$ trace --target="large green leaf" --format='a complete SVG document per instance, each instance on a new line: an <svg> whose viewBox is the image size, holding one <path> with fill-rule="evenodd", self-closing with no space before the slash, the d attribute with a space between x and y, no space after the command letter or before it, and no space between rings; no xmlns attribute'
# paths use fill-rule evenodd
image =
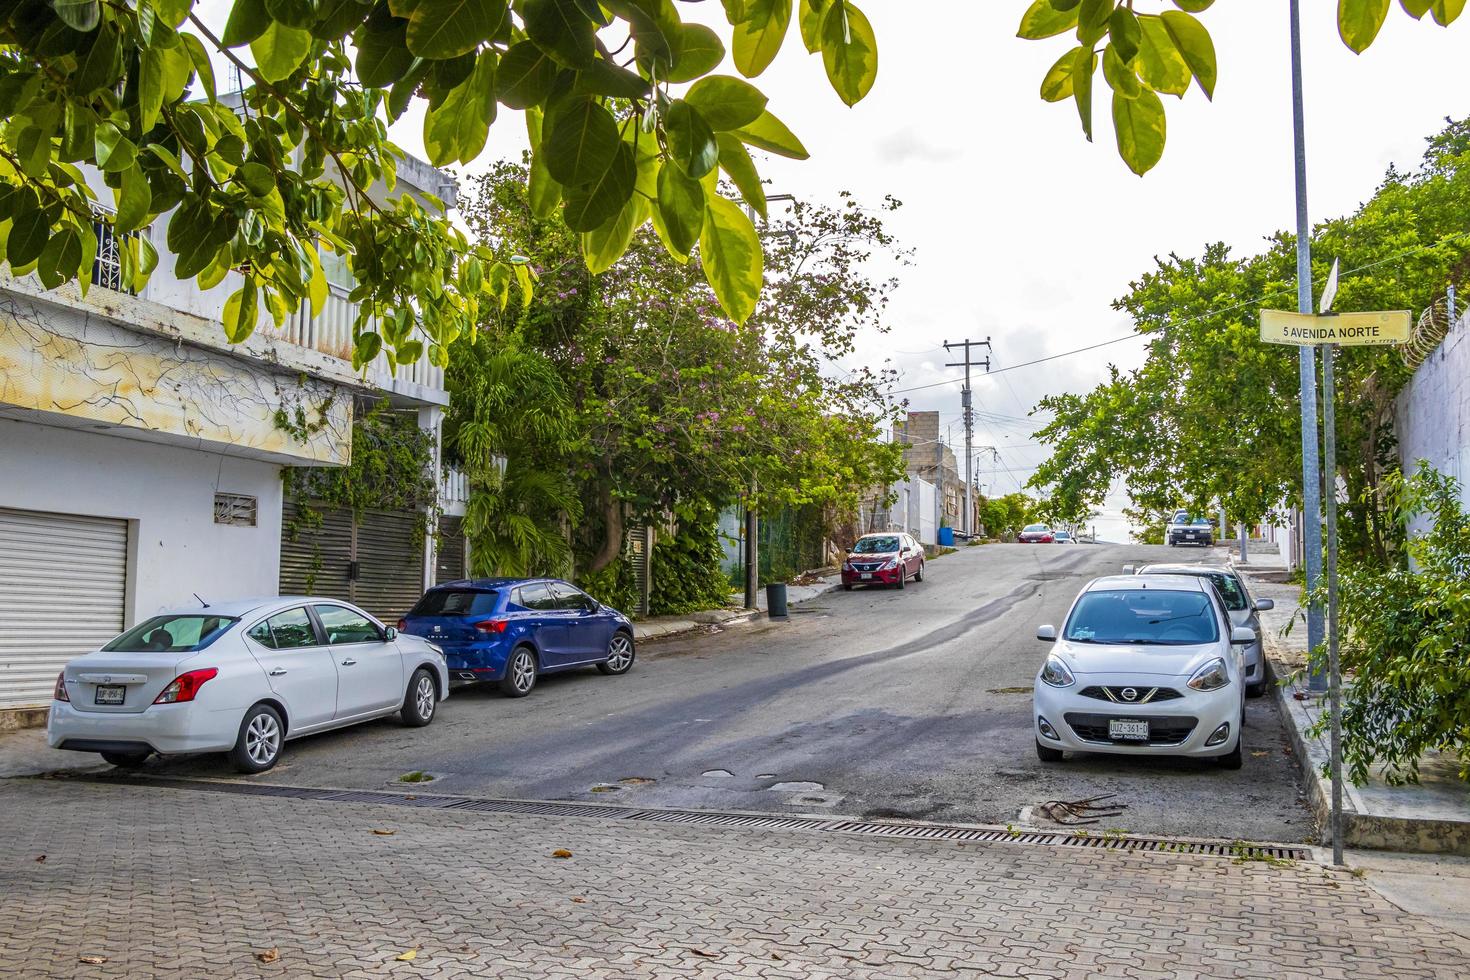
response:
<svg viewBox="0 0 1470 980"><path fill-rule="evenodd" d="M1093 78L1096 67L1096 54L1090 49L1082 45L1074 51L1074 66L1072 72L1072 93L1087 140L1093 140L1093 121L1092 104Z"/></svg>
<svg viewBox="0 0 1470 980"><path fill-rule="evenodd" d="M584 233L582 237L582 249L589 271L596 275L606 271L625 253L635 233L649 217L650 205L646 198L636 194L631 196L616 216L593 231Z"/></svg>
<svg viewBox="0 0 1470 980"><path fill-rule="evenodd" d="M11 228L6 243L6 257L13 268L24 266L38 259L50 236L50 223L44 211L39 206L35 193L28 188L16 192L12 203Z"/></svg>
<svg viewBox="0 0 1470 980"><path fill-rule="evenodd" d="M192 33L183 32L179 35L206 96L211 103L216 102L216 85L212 65L200 39Z"/></svg>
<svg viewBox="0 0 1470 980"><path fill-rule="evenodd" d="M89 32L95 29L100 22L101 10L98 0L51 0L51 5L58 18L70 28L83 32Z"/></svg>
<svg viewBox="0 0 1470 980"><path fill-rule="evenodd" d="M532 159L528 181L528 196L533 215L544 220L550 217L561 200L562 188L551 176L546 166L546 154L542 146L542 115L539 109L527 109L526 116L528 135L532 149Z"/></svg>
<svg viewBox="0 0 1470 980"><path fill-rule="evenodd" d="M1166 119L1162 101L1151 90L1141 89L1137 97L1130 98L1115 90L1112 102L1112 111L1119 153L1132 171L1141 176L1158 163L1162 156L1166 137Z"/></svg>
<svg viewBox="0 0 1470 980"><path fill-rule="evenodd" d="M803 160L809 158L809 153L797 137L770 111L766 110L756 121L733 132L743 143L792 159Z"/></svg>
<svg viewBox="0 0 1470 980"><path fill-rule="evenodd" d="M637 172L633 152L627 143L618 139L610 163L592 182L564 189L563 219L572 231L591 232L616 216L633 194L636 182Z"/></svg>
<svg viewBox="0 0 1470 980"><path fill-rule="evenodd" d="M746 0L743 20L734 26L733 49L734 62L739 72L747 77L757 77L767 68L782 46L792 15L793 0Z"/></svg>
<svg viewBox="0 0 1470 980"><path fill-rule="evenodd" d="M824 20L822 32L822 52L824 64L830 83L845 104L852 106L865 97L875 82L878 68L878 57L876 37L868 19L853 3L842 0L833 3Z"/></svg>
<svg viewBox="0 0 1470 980"><path fill-rule="evenodd" d="M257 287L253 276L247 275L244 284L225 301L222 317L222 321L227 340L231 343L240 343L249 337L255 329L258 317Z"/></svg>
<svg viewBox="0 0 1470 980"><path fill-rule="evenodd" d="M1115 48L1117 56L1124 64L1131 62L1138 52L1141 30L1136 15L1126 7L1117 7L1109 18L1109 36L1111 46Z"/></svg>
<svg viewBox="0 0 1470 980"><path fill-rule="evenodd" d="M1192 73L1161 18L1155 15L1142 15L1138 18L1141 31L1138 53L1134 61L1134 67L1142 80L1157 92L1180 96L1186 94L1192 79Z"/></svg>
<svg viewBox="0 0 1470 980"><path fill-rule="evenodd" d="M500 26L506 14L506 0L419 0L409 19L406 35L407 49L418 57L433 59L448 59L467 53L492 36Z"/></svg>
<svg viewBox="0 0 1470 980"><path fill-rule="evenodd" d="M832 0L797 0L797 12L800 31L803 43L809 53L818 53L822 48L821 28ZM1047 0L1038 0L1044 4Z"/></svg>
<svg viewBox="0 0 1470 980"><path fill-rule="evenodd" d="M763 281L763 255L759 238L751 221L737 204L718 196L712 196L708 201L700 241L700 256L705 276L725 312L738 323L744 323L753 312L758 301Z"/></svg>
<svg viewBox="0 0 1470 980"><path fill-rule="evenodd" d="M521 10L526 32L532 41L563 64L580 69L588 67L596 55L595 26L575 0L525 0Z"/></svg>
<svg viewBox="0 0 1470 980"><path fill-rule="evenodd" d="M708 27L698 24L686 24L681 26L681 40L677 61L667 74L667 80L676 83L689 82L701 77L714 69L723 61L726 51L724 45L717 34Z"/></svg>
<svg viewBox="0 0 1470 980"><path fill-rule="evenodd" d="M82 257L82 243L74 227L67 224L48 240L38 259L37 273L46 289L53 289L76 277Z"/></svg>
<svg viewBox="0 0 1470 980"><path fill-rule="evenodd" d="M1215 52L1212 39L1202 24L1190 14L1179 11L1166 11L1160 16L1169 35L1207 97L1212 99L1217 73Z"/></svg>
<svg viewBox="0 0 1470 980"><path fill-rule="evenodd" d="M221 38L222 44L226 47L238 47L249 43L259 37L271 25L272 21L263 0L235 0L232 6Z"/></svg>
<svg viewBox="0 0 1470 980"><path fill-rule="evenodd" d="M616 123L608 110L590 98L577 98L558 110L552 120L550 129L543 139L547 167L551 176L563 186L572 187L588 184L602 175L613 161L621 141ZM579 230L589 230L611 216L611 211L597 222Z"/></svg>
<svg viewBox="0 0 1470 980"><path fill-rule="evenodd" d="M273 21L262 34L251 42L251 51L255 58L257 69L266 81L274 82L286 79L302 64L315 41L309 31L289 27Z"/></svg>
<svg viewBox="0 0 1470 980"><path fill-rule="evenodd" d="M1084 50L1079 46L1069 50L1060 57L1047 72L1042 81L1040 94L1043 100L1050 102L1060 102L1073 96L1074 81L1073 76L1079 64L1079 52Z"/></svg>
<svg viewBox="0 0 1470 980"><path fill-rule="evenodd" d="M1129 99L1137 98L1143 89L1136 74L1121 58L1112 44L1108 44L1104 50L1102 62L1104 78L1115 93Z"/></svg>
<svg viewBox="0 0 1470 980"><path fill-rule="evenodd" d="M164 63L164 49L154 46L150 46L142 51L139 59L138 100L139 122L141 131L145 133L152 129L158 119L164 99L165 68Z"/></svg>
<svg viewBox="0 0 1470 980"><path fill-rule="evenodd" d="M1076 4L1065 10L1057 9L1050 0L1034 0L1023 16L1017 34L1021 38L1037 40L1051 37L1070 31L1078 25L1078 9Z"/></svg>
<svg viewBox="0 0 1470 980"><path fill-rule="evenodd" d="M684 96L685 101L696 108L714 131L725 131L738 129L755 121L765 109L767 97L750 83L732 76L715 75L703 78L696 82Z"/></svg>
<svg viewBox="0 0 1470 980"><path fill-rule="evenodd" d="M705 206L705 193L701 183L684 175L677 167L666 165L659 170L657 181L658 194L657 199L658 209L671 244L676 251L687 255L698 241L703 226Z"/></svg>
<svg viewBox="0 0 1470 980"><path fill-rule="evenodd" d="M621 67L605 58L595 58L586 68L576 73L576 84L573 90L580 94L587 94L631 100L647 99L650 91L650 82L638 74Z"/></svg>
<svg viewBox="0 0 1470 980"><path fill-rule="evenodd" d="M721 133L716 137L719 148L719 164L735 185L748 205L764 219L767 215L767 203L763 185L748 151L739 139L729 133Z"/></svg>
<svg viewBox="0 0 1470 980"><path fill-rule="evenodd" d="M1430 8L1436 22L1442 26L1447 26L1458 18L1464 11L1466 4L1466 0L1434 0Z"/></svg>
<svg viewBox="0 0 1470 980"><path fill-rule="evenodd" d="M684 100L675 100L667 109L664 120L670 159L689 177L697 179L712 171L718 162L718 147L713 130L697 109Z"/></svg>
<svg viewBox="0 0 1470 980"><path fill-rule="evenodd" d="M1390 0L1339 0L1337 15L1339 33L1345 44L1356 53L1360 53L1370 46L1380 30L1388 12Z"/></svg>
<svg viewBox="0 0 1470 980"><path fill-rule="evenodd" d="M119 233L124 233L138 229L145 223L151 207L152 193L148 179L140 165L136 164L121 173L120 186L114 190L116 207L115 226Z"/></svg>
<svg viewBox="0 0 1470 980"><path fill-rule="evenodd" d="M497 73L498 99L510 108L525 109L543 103L551 93L558 69L552 57L531 41L522 41L512 46L501 59Z"/></svg>
<svg viewBox="0 0 1470 980"><path fill-rule="evenodd" d="M489 50L480 53L471 76L453 89L441 104L425 113L424 142L431 163L438 167L456 161L469 164L483 150L495 112L495 55Z"/></svg>
<svg viewBox="0 0 1470 980"><path fill-rule="evenodd" d="M352 35L357 51L355 65L358 78L365 86L379 87L392 85L408 73L416 60L405 44L408 21L392 17L380 8Z"/></svg>

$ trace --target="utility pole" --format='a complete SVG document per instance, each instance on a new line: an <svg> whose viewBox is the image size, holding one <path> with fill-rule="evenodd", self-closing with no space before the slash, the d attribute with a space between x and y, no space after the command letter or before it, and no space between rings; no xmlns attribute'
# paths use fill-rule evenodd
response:
<svg viewBox="0 0 1470 980"><path fill-rule="evenodd" d="M973 490L973 412L970 367L983 365L988 374L990 367L989 352L993 350L989 336L984 341L972 341L968 339L952 344L946 341L943 345L947 352L956 347L964 347L964 362L950 362L946 366L963 366L965 370L965 382L962 391L962 406L965 429L965 455L966 463L965 510L963 529L967 536L973 534L973 515L974 511ZM972 360L970 348L984 346L988 352L984 361Z"/></svg>

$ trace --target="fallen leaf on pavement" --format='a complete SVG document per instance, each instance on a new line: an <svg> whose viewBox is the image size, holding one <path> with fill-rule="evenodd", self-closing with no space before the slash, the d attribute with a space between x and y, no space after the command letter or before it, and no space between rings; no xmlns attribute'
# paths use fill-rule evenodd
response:
<svg viewBox="0 0 1470 980"><path fill-rule="evenodd" d="M587 900L583 897L572 897L571 900L574 903L585 903Z"/></svg>
<svg viewBox="0 0 1470 980"><path fill-rule="evenodd" d="M566 849L557 849L552 852L551 856L554 858L563 859L573 857L573 852Z"/></svg>
<svg viewBox="0 0 1470 980"><path fill-rule="evenodd" d="M417 954L417 949L409 949L396 957L395 959L399 961L411 961L415 959Z"/></svg>
<svg viewBox="0 0 1470 980"><path fill-rule="evenodd" d="M1259 751L1252 751L1251 753L1252 757L1264 757L1270 754L1268 750L1261 750Z"/></svg>
<svg viewBox="0 0 1470 980"><path fill-rule="evenodd" d="M87 955L79 957L79 962L84 964L97 965L103 964L107 962L107 957L94 955Z"/></svg>
<svg viewBox="0 0 1470 980"><path fill-rule="evenodd" d="M272 946L272 948L254 953L255 957L260 963L273 963L280 959L280 953L278 948Z"/></svg>
<svg viewBox="0 0 1470 980"><path fill-rule="evenodd" d="M390 836L396 834L396 830L388 829L373 829L372 833L376 835L385 836Z"/></svg>
<svg viewBox="0 0 1470 980"><path fill-rule="evenodd" d="M773 951L770 955L775 960L780 961L784 961L784 957L780 954Z"/></svg>
<svg viewBox="0 0 1470 980"><path fill-rule="evenodd" d="M719 954L717 953L698 948L691 947L688 951L700 957L709 958L718 958Z"/></svg>
<svg viewBox="0 0 1470 980"><path fill-rule="evenodd" d="M47 855L43 854L35 858L35 863L43 863L47 860Z"/></svg>

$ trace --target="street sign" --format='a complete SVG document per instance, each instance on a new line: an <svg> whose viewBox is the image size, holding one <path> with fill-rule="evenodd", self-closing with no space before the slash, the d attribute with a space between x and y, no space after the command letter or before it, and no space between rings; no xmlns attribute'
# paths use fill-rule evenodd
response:
<svg viewBox="0 0 1470 980"><path fill-rule="evenodd" d="M1412 322L1411 312L1406 310L1361 312L1322 315L1263 309L1260 313L1260 338L1263 342L1301 346L1336 344L1344 346L1383 346L1406 343L1409 339Z"/></svg>

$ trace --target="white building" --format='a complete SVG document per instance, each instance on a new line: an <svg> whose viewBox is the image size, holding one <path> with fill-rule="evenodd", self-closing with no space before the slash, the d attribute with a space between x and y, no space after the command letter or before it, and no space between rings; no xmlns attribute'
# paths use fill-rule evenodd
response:
<svg viewBox="0 0 1470 980"><path fill-rule="evenodd" d="M62 662L161 610L196 602L298 591L309 581L321 593L353 598L381 617L397 617L438 574L463 575L463 544L436 559L434 535L414 534L412 514L327 514L320 531L283 543L283 467L343 465L350 459L353 411L370 400L386 399L437 436L447 396L442 371L424 360L393 375L382 358L359 376L350 363L354 309L345 283L335 283L319 318L302 309L277 330L267 313L256 333L240 345L227 344L218 318L225 300L240 284L236 273L208 292L174 277L164 215L147 230L160 255L160 265L140 295L124 293L109 226L98 224L100 242L91 289L84 298L75 283L46 291L33 275L17 280L0 271L0 725L38 721ZM401 189L430 191L454 204L453 178L410 159L398 170ZM322 424L301 438L277 426L278 410L293 416L299 407ZM462 513L463 482L450 478L443 484L454 491L445 513Z"/></svg>

